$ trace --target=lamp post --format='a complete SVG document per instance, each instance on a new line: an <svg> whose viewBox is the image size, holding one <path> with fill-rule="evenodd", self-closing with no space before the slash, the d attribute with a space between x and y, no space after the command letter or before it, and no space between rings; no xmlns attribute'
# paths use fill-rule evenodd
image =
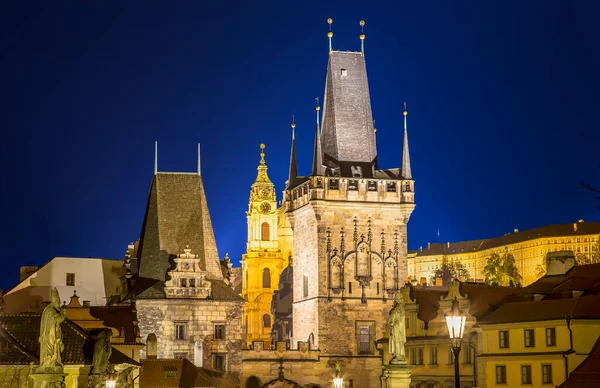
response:
<svg viewBox="0 0 600 388"><path fill-rule="evenodd" d="M334 376L333 382L334 388L343 388L343 372L341 368L341 364L338 362L336 362L335 369L335 378Z"/></svg>
<svg viewBox="0 0 600 388"><path fill-rule="evenodd" d="M466 316L461 313L459 309L459 303L456 296L452 302L452 308L450 314L445 316L450 340L454 357L455 373L455 387L460 388L459 358L466 320Z"/></svg>
<svg viewBox="0 0 600 388"><path fill-rule="evenodd" d="M115 388L116 386L116 381L112 375L109 375L108 379L106 381L106 388Z"/></svg>

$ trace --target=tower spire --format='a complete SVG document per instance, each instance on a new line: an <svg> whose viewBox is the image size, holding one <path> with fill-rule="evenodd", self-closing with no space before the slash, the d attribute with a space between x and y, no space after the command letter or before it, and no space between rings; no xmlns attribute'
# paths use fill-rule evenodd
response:
<svg viewBox="0 0 600 388"><path fill-rule="evenodd" d="M296 123L295 125L294 115L292 115L292 122L291 126L292 130L292 141L289 172L288 184L288 188L292 187L297 177L298 173L296 158L295 134L295 129Z"/></svg>
<svg viewBox="0 0 600 388"><path fill-rule="evenodd" d="M157 141L155 141L154 158L154 175L156 175L158 171L157 158L158 158L157 151L158 153L157 146Z"/></svg>
<svg viewBox="0 0 600 388"><path fill-rule="evenodd" d="M200 147L200 143L198 143L198 151L197 158L198 156L197 167L197 171L199 176L201 176L201 164Z"/></svg>
<svg viewBox="0 0 600 388"><path fill-rule="evenodd" d="M362 19L359 23L361 27L361 33L359 37L360 37L361 43L361 52L363 55L364 57L364 41L365 37L364 30L365 21L363 20Z"/></svg>
<svg viewBox="0 0 600 388"><path fill-rule="evenodd" d="M319 117L320 108L319 104L319 100L320 99L316 98L316 127L315 136L314 151L312 171L313 176L323 175L322 172L323 158L321 144L320 128Z"/></svg>
<svg viewBox="0 0 600 388"><path fill-rule="evenodd" d="M404 102L404 110L403 114L404 118L404 136L402 154L402 165L401 170L402 174L402 178L407 179L412 179L409 150L407 128L407 115L408 115L406 102Z"/></svg>
<svg viewBox="0 0 600 388"><path fill-rule="evenodd" d="M329 40L329 52L333 51L332 50L332 39L333 35L332 28L331 26L333 21L332 18L328 18L327 21L327 22L329 25L329 31L327 35Z"/></svg>

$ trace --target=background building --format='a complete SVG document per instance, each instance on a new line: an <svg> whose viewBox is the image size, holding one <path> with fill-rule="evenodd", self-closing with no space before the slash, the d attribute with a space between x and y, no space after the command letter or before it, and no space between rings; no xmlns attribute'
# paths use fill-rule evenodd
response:
<svg viewBox="0 0 600 388"><path fill-rule="evenodd" d="M429 283L434 273L445 261L462 263L469 272L469 280L482 282L486 279L483 270L490 256L495 253L501 255L508 253L513 255L525 286L533 282L543 275L539 270L544 263L547 253L565 250L572 250L580 260L598 253L598 242L600 235L600 222L586 222L580 220L575 223L550 225L524 231L515 229L513 233L494 238L442 244L438 243L429 244L425 247L408 253L408 270L409 278L421 284L424 282Z"/></svg>
<svg viewBox="0 0 600 388"><path fill-rule="evenodd" d="M267 167L264 157L264 144L261 144L261 156L257 177L251 188L247 218L248 226L247 253L242 256L242 297L247 300L243 308L243 320L245 337L248 344L255 340L265 341L266 347L270 346L274 319L274 315L271 309L273 294L278 288L282 272L288 265L292 252L292 231L282 208L278 208L274 184L270 180L267 173Z"/></svg>

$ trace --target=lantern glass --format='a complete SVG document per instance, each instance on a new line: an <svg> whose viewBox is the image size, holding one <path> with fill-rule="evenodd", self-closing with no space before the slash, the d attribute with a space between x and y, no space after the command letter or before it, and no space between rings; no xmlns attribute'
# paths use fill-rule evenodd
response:
<svg viewBox="0 0 600 388"><path fill-rule="evenodd" d="M343 378L339 377L337 377L333 379L334 384L334 388L342 388L343 386Z"/></svg>
<svg viewBox="0 0 600 388"><path fill-rule="evenodd" d="M106 387L109 388L115 388L116 386L116 381L112 378L108 378L110 379L106 380Z"/></svg>

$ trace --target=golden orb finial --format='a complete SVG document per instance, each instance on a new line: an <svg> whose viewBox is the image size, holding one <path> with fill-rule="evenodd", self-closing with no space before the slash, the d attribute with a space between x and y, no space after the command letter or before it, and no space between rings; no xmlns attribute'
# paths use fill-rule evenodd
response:
<svg viewBox="0 0 600 388"><path fill-rule="evenodd" d="M361 27L365 25L365 21L363 20L362 19L359 23Z"/></svg>
<svg viewBox="0 0 600 388"><path fill-rule="evenodd" d="M328 24L331 25L333 21L332 18L328 18L327 21Z"/></svg>
<svg viewBox="0 0 600 388"><path fill-rule="evenodd" d="M331 31L329 31L327 35L330 39L331 38L333 37L333 32Z"/></svg>
<svg viewBox="0 0 600 388"><path fill-rule="evenodd" d="M266 144L262 143L260 145L261 150L264 150L265 149L265 145Z"/></svg>
<svg viewBox="0 0 600 388"><path fill-rule="evenodd" d="M361 40L364 40L365 38L365 34L360 34L360 36L359 36Z"/></svg>
<svg viewBox="0 0 600 388"><path fill-rule="evenodd" d="M403 114L405 116L407 116L408 112L406 111L404 111Z"/></svg>

